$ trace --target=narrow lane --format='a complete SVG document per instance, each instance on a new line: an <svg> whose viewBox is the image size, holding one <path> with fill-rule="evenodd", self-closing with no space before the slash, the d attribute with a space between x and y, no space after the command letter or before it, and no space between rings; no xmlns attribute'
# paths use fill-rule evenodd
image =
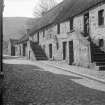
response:
<svg viewBox="0 0 105 105"><path fill-rule="evenodd" d="M65 71L61 69L58 69L58 68L47 65L44 63L37 61L33 61L25 60L22 58L13 59L15 58L11 59L8 59L4 60L5 63L10 64L25 64L34 65L44 69L46 71L47 71L57 74L61 74L67 76L65 75L69 76L73 76L78 78L82 78L80 79L72 79L72 81L73 81L84 86L94 89L102 91L105 91L105 84L99 82L85 77L72 73L68 71Z"/></svg>
<svg viewBox="0 0 105 105"><path fill-rule="evenodd" d="M101 84L95 81L92 81L86 78L80 77L82 76L75 75L71 73L58 69L48 66L39 62L33 62L25 60L23 60L19 58L20 59L5 59L4 62L4 67L5 77L4 82L5 86L4 99L5 105L7 105L11 103L13 105L104 105L105 103L105 93L104 89L103 89L105 85L103 84ZM97 86L100 85L102 86Z"/></svg>

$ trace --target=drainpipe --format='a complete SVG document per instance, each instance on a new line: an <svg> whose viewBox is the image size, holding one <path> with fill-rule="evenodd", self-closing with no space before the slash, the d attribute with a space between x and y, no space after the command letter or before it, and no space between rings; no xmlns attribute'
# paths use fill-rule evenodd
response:
<svg viewBox="0 0 105 105"><path fill-rule="evenodd" d="M3 59L2 61L3 57L3 13L4 5L4 1L2 0L0 0L0 78L1 82L0 87L0 104L3 105L3 94L4 90L3 86L4 88L3 83L3 77L4 79L3 70Z"/></svg>
<svg viewBox="0 0 105 105"><path fill-rule="evenodd" d="M0 14L0 49L1 47L0 52L0 63L1 67L0 70L0 74L2 74L3 70L3 61L2 63L3 55L3 12L4 4L3 0L0 2L1 4L0 3L1 8L0 6L1 9Z"/></svg>

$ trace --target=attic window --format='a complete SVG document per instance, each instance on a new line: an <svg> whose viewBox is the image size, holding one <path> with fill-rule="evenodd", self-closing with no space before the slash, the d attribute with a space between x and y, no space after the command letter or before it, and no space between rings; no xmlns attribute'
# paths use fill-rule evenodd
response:
<svg viewBox="0 0 105 105"><path fill-rule="evenodd" d="M103 9L99 11L98 14L98 25L101 26L99 25L104 25L104 9Z"/></svg>
<svg viewBox="0 0 105 105"><path fill-rule="evenodd" d="M60 24L58 22L57 29L57 33L60 34Z"/></svg>
<svg viewBox="0 0 105 105"><path fill-rule="evenodd" d="M73 18L70 18L70 31L74 30L73 29Z"/></svg>

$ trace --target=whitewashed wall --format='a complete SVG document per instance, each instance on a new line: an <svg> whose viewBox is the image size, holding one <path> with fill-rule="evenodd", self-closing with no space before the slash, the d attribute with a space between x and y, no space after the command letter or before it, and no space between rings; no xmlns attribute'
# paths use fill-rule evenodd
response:
<svg viewBox="0 0 105 105"><path fill-rule="evenodd" d="M57 34L57 25L52 25L54 26L51 26L45 29L45 37L47 40L53 38L53 35L56 34Z"/></svg>
<svg viewBox="0 0 105 105"><path fill-rule="evenodd" d="M62 22L60 25L60 34L64 34L65 33L70 32L70 21L64 21L66 22Z"/></svg>
<svg viewBox="0 0 105 105"><path fill-rule="evenodd" d="M73 26L74 30L79 30L77 31L83 32L84 30L84 16L82 15L81 15L74 17L74 19Z"/></svg>
<svg viewBox="0 0 105 105"><path fill-rule="evenodd" d="M90 10L89 14L91 15L89 15L90 19L90 30L91 36L94 40L95 37L95 39L104 38L105 40L105 4L102 5L91 10ZM99 26L98 23L98 11L102 10L103 8L104 10L104 25L103 26Z"/></svg>

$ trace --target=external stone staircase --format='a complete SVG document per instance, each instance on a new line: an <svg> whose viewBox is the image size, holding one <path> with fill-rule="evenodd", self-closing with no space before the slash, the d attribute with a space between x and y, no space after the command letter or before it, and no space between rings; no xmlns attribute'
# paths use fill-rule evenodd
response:
<svg viewBox="0 0 105 105"><path fill-rule="evenodd" d="M82 32L81 35L85 38L90 42L91 53L91 57L92 63L95 63L97 67L98 65L99 69L100 70L105 70L105 52L101 50L101 48L97 45L95 43L88 34L88 36L84 35L86 34Z"/></svg>
<svg viewBox="0 0 105 105"><path fill-rule="evenodd" d="M105 70L105 52L100 49L100 47L95 44L91 41L91 52L92 62L95 62L97 67L98 66L99 66L99 70Z"/></svg>
<svg viewBox="0 0 105 105"><path fill-rule="evenodd" d="M35 56L36 60L48 60L48 59L45 53L39 44L34 42L30 42L31 49L32 49Z"/></svg>

